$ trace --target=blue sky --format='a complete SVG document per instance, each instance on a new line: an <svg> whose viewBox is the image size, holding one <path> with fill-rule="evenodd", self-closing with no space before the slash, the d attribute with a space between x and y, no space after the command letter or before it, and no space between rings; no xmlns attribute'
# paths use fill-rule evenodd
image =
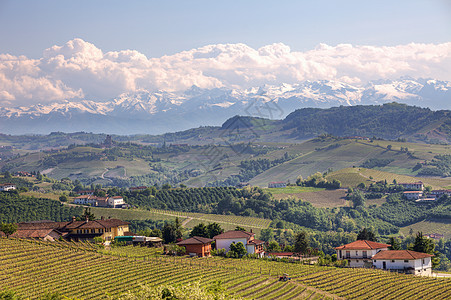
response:
<svg viewBox="0 0 451 300"><path fill-rule="evenodd" d="M274 43L281 42L290 46L292 50L303 51L312 49L320 43L335 45L342 43L362 45L390 46L411 43L441 43L450 41L451 33L451 1L443 0L413 1L244 1L63 1L42 1L0 0L0 53L22 54L32 58L40 58L43 50L54 45L61 45L74 38L79 38L92 43L104 51L114 51L128 49L134 49L150 57L159 57L210 44L227 43L244 43L254 48Z"/></svg>

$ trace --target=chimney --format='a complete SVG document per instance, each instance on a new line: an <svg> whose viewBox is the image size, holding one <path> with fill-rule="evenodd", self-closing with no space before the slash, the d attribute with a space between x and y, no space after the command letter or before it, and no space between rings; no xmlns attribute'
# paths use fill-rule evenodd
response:
<svg viewBox="0 0 451 300"><path fill-rule="evenodd" d="M72 222L75 222L76 221L76 217L74 215L72 218Z"/></svg>
<svg viewBox="0 0 451 300"><path fill-rule="evenodd" d="M101 216L101 220L104 220L104 216Z"/></svg>
<svg viewBox="0 0 451 300"><path fill-rule="evenodd" d="M250 233L253 233L253 231L254 230L250 229Z"/></svg>
<svg viewBox="0 0 451 300"><path fill-rule="evenodd" d="M89 218L90 217L86 216L86 222L89 222Z"/></svg>

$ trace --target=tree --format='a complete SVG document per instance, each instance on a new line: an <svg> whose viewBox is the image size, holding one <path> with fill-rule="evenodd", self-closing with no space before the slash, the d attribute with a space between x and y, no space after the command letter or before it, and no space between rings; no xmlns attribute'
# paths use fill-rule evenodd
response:
<svg viewBox="0 0 451 300"><path fill-rule="evenodd" d="M267 229L262 229L260 235L260 239L266 242L269 242L274 237L273 230L270 228L265 228Z"/></svg>
<svg viewBox="0 0 451 300"><path fill-rule="evenodd" d="M353 203L353 208L357 208L359 206L364 206L365 204L365 198L363 194L360 190L354 190L354 191L349 197L349 201L350 199Z"/></svg>
<svg viewBox="0 0 451 300"><path fill-rule="evenodd" d="M209 223L207 226L208 238L212 238L215 236L220 234L224 232L224 230L218 223L214 222L215 223Z"/></svg>
<svg viewBox="0 0 451 300"><path fill-rule="evenodd" d="M440 259L439 257L440 253L437 251L435 251L435 244L433 240L423 236L422 232L417 232L414 243L411 249L412 250L418 252L426 253L428 254L435 255L435 257L432 257L431 262L432 260L432 268L436 268L440 263Z"/></svg>
<svg viewBox="0 0 451 300"><path fill-rule="evenodd" d="M232 243L230 246L230 250L228 254L229 257L232 257L239 258L243 256L247 253L247 251L243 243L241 242L237 242L239 243Z"/></svg>
<svg viewBox="0 0 451 300"><path fill-rule="evenodd" d="M81 217L77 218L77 220L82 221L86 220L86 219L90 221L96 220L96 216L92 213L90 208L88 207L86 208L85 208L84 212Z"/></svg>
<svg viewBox="0 0 451 300"><path fill-rule="evenodd" d="M390 237L389 242L391 246L390 245L389 250L402 250L401 247L401 245L398 239L394 237Z"/></svg>
<svg viewBox="0 0 451 300"><path fill-rule="evenodd" d="M277 242L277 241L272 240L269 244L267 248L267 251L270 252L280 252L281 250L280 246Z"/></svg>
<svg viewBox="0 0 451 300"><path fill-rule="evenodd" d="M173 223L166 223L163 228L162 232L162 236L165 244L173 243L177 240L176 229Z"/></svg>
<svg viewBox="0 0 451 300"><path fill-rule="evenodd" d="M359 233L357 237L357 240L362 240L377 241L377 239L374 233L369 229L363 228Z"/></svg>
<svg viewBox="0 0 451 300"><path fill-rule="evenodd" d="M17 231L17 225L12 223L2 223L0 226L0 231L2 231L7 237L7 238L15 232Z"/></svg>
<svg viewBox="0 0 451 300"><path fill-rule="evenodd" d="M235 231L246 231L246 229L240 226L236 226Z"/></svg>
<svg viewBox="0 0 451 300"><path fill-rule="evenodd" d="M196 236L208 238L209 236L208 230L204 223L197 224L199 225L194 226L190 234L190 237Z"/></svg>
<svg viewBox="0 0 451 300"><path fill-rule="evenodd" d="M68 197L65 195L61 195L59 198L60 201L63 202L67 202L68 201Z"/></svg>
<svg viewBox="0 0 451 300"><path fill-rule="evenodd" d="M302 231L295 235L295 241L294 248L295 252L301 253L305 253L308 251L309 247L309 243L307 233L304 231Z"/></svg>
<svg viewBox="0 0 451 300"><path fill-rule="evenodd" d="M387 145L387 150L391 150L392 149L392 145Z"/></svg>

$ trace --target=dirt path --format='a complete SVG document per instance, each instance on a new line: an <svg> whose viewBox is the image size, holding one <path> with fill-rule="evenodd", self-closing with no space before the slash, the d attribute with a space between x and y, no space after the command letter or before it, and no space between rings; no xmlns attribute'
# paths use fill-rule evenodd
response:
<svg viewBox="0 0 451 300"><path fill-rule="evenodd" d="M105 170L101 175L100 177L103 179L104 179L104 175L105 175L107 171L108 173L108 168L105 168Z"/></svg>
<svg viewBox="0 0 451 300"><path fill-rule="evenodd" d="M181 224L182 227L183 225L183 227L192 220L194 219L192 217L188 217L188 218L184 220Z"/></svg>

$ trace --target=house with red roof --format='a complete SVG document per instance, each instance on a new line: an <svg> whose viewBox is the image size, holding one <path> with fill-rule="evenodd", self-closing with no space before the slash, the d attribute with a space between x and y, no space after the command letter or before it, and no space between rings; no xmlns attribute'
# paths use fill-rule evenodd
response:
<svg viewBox="0 0 451 300"><path fill-rule="evenodd" d="M197 256L199 257L210 256L211 248L211 243L215 240L211 239L197 236L193 236L193 237L187 239L176 243L176 245L185 247L186 251L186 253L190 255L191 256Z"/></svg>
<svg viewBox="0 0 451 300"><path fill-rule="evenodd" d="M409 250L391 250L387 251L381 251L372 257L373 262L373 266L379 269L388 270L395 270L402 273L419 275L430 276L432 273L432 259L433 255L428 254Z"/></svg>
<svg viewBox="0 0 451 300"><path fill-rule="evenodd" d="M100 237L106 241L112 241L117 236L122 236L129 231L129 223L118 219L104 219L103 217L99 220L90 220L78 221L74 218L69 222L38 221L17 223L18 229L16 234L23 235L28 233L25 231L38 231L42 230L42 234L46 229L52 229L62 234L64 238L77 241L82 240L91 240L95 237ZM43 238L37 236L35 238Z"/></svg>
<svg viewBox="0 0 451 300"><path fill-rule="evenodd" d="M381 251L388 250L389 244L385 244L371 241L367 240L357 240L357 241L344 245L335 248L337 254L337 258L341 260L345 259L348 260L348 265L351 267L372 267L372 257Z"/></svg>
<svg viewBox="0 0 451 300"><path fill-rule="evenodd" d="M241 231L235 230L231 230L218 235L212 238L216 241L216 249L224 249L228 252L232 243L242 242L246 249L249 254L258 254L261 258L264 253L263 246L265 242L260 240L255 239L255 233L251 232Z"/></svg>

